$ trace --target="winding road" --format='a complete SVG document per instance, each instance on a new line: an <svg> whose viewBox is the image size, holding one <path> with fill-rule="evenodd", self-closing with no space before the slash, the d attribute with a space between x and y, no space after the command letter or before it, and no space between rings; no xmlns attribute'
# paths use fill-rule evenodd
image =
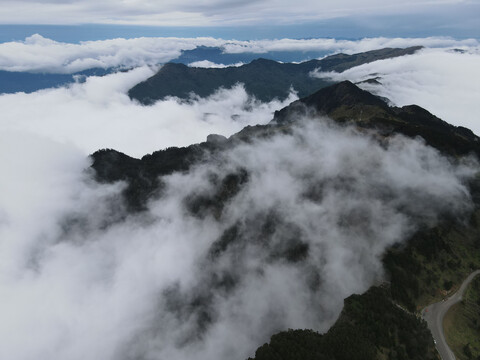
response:
<svg viewBox="0 0 480 360"><path fill-rule="evenodd" d="M422 316L426 321L435 341L438 352L443 360L455 360L455 356L449 347L445 339L443 328L443 319L450 307L462 300L462 297L468 285L476 276L480 274L480 269L470 274L463 282L459 290L447 299L430 305L422 310Z"/></svg>

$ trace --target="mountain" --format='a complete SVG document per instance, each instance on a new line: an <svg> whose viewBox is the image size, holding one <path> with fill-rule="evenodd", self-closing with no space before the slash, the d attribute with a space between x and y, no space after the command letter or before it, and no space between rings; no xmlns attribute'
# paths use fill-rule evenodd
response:
<svg viewBox="0 0 480 360"><path fill-rule="evenodd" d="M266 125L248 126L238 133L223 141L210 141L181 148L173 147L146 155L141 159L135 159L114 150L100 150L92 155L94 162L92 166L99 181L108 182L127 180L129 184L125 192L127 202L131 208L142 208L147 200L161 188L159 177L179 171L187 171L192 165L205 160L205 153L214 153L230 147L241 141L248 141L252 138L275 133L295 123L299 117L307 115L314 116L325 115L341 124L353 124L361 128L372 128L387 137L397 134L401 134L411 137L421 136L427 144L450 156L459 156L471 153L480 155L480 139L469 129L459 126L453 126L438 118L419 106L390 107L385 101L360 88L347 80L335 85L324 88L311 95L296 101L283 109L276 112L272 121Z"/></svg>
<svg viewBox="0 0 480 360"><path fill-rule="evenodd" d="M329 207L341 206L351 199L355 205L364 196L368 204L386 204L388 212L371 213L371 207L350 209L320 230L328 232L333 225L336 233L345 233L337 241L350 241L346 249L354 249L362 243L390 235L382 229L404 222L408 223L402 233L408 238L404 241L391 241L379 255L389 282L345 299L343 311L329 331L322 335L310 330L285 330L265 322L266 331L275 330L270 342L259 347L255 354L256 360L271 359L434 359L436 355L432 339L424 323L412 313L449 292L473 268L480 268L480 178L474 172L464 182L454 202L447 201L450 195L444 190L444 179L433 177L423 189L415 186L421 179L395 170L419 155L423 177L435 172L441 167L448 171L456 167L463 173L480 153L479 138L468 129L450 125L418 106L391 107L381 99L346 81L322 89L289 105L276 113L270 124L247 127L228 139L218 135L209 136L206 142L183 148L169 148L135 159L114 150L101 150L91 155L97 181L107 183L125 181L124 199L129 213L140 215L148 209L149 200L165 197L166 185L203 166L211 165L210 170L200 173L210 186L183 195L182 202L189 217L214 224L230 221L212 242L202 264L202 288L184 292L176 288L164 295L178 317L195 319L194 334L205 333L218 316L214 299L230 297L243 289L242 276L249 271L262 274L267 270L246 267L239 259L258 256L269 266L298 269L296 282L305 283L314 305L307 309L313 319L323 307L314 301L320 298L326 278L321 268L332 259L311 257L318 250L308 239L308 228L328 215ZM248 201L241 218L231 206L245 200L245 188L256 181L260 173L267 170L276 157L287 157L295 148L285 144L301 147L308 135L320 137L327 134L323 141L343 141L340 150L366 138L378 151L389 150L386 166L392 177L379 182L377 170L383 160L366 152L353 159L349 152L338 155L345 168L356 167L355 161L363 160L355 176L333 169L331 177L317 178L311 166L300 167L299 178L285 184L284 193L294 192L301 181L307 184L294 203L267 205L274 195L268 186L254 193L254 197L263 199L256 208ZM323 210L304 224L298 224L298 214L288 212L288 206L295 207L299 200L309 205L320 204ZM275 152L258 164L260 170L249 167L247 159L258 155L258 151L243 153L268 140L273 140ZM315 144L282 166L291 169L302 163L312 150L322 151L322 141ZM329 156L313 161L314 166L325 163L325 173L336 159ZM375 261L374 242L361 257L367 257L366 264ZM321 124L293 137L302 125ZM339 200L327 201L332 192L342 195ZM281 175L276 167L272 172L275 179ZM285 135L288 142L274 142ZM439 157L439 162L430 163L429 159ZM344 138L338 133L355 134ZM233 156L223 156L237 149Z"/></svg>
<svg viewBox="0 0 480 360"><path fill-rule="evenodd" d="M378 60L407 55L417 52L422 47L416 46L404 49L394 48L380 49L352 55L340 54L329 56L321 60L312 60L298 64L290 63L282 63L260 58L240 67L214 68L196 68L177 63L167 63L153 76L130 89L128 93L131 99L134 99L145 105L151 104L157 100L170 96L174 96L184 99L189 98L192 92L203 98L212 94L219 88L229 88L238 83L244 84L246 91L261 101L269 101L275 98L285 99L292 88L298 92L299 97L304 97L321 88L331 84L331 82L309 76L311 72L315 70L342 72L352 67Z"/></svg>
<svg viewBox="0 0 480 360"><path fill-rule="evenodd" d="M365 91L347 80L336 85L321 90L311 95L294 102L287 107L275 113L274 121L280 124L295 122L298 117L307 115L312 116L326 115L339 123L353 123L357 126L364 128L374 128L381 131L384 137L398 133L411 137L421 136L427 144L449 155L465 155L473 152L479 157L480 151L479 138L469 129L459 126L453 126L431 114L427 110L415 105L400 107L390 107L384 100Z"/></svg>

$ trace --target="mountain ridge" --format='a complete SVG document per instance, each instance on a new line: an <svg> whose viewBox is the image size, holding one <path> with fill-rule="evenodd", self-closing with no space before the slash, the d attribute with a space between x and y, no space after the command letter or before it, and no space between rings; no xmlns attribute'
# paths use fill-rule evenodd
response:
<svg viewBox="0 0 480 360"><path fill-rule="evenodd" d="M323 71L334 71L341 72L349 68L373 61L412 54L420 50L422 46L414 46L405 49L397 48L386 48L352 55L340 54L332 55L320 60L312 60L297 64L293 63L281 63L266 59L256 59L249 63L238 67L216 68L197 68L178 63L167 63L153 76L130 89L128 93L129 97L145 105L149 105L168 96L174 96L184 99L189 99L192 92L201 97L212 95L218 88L229 88L239 83L244 84L247 93L264 102L270 101L276 98L282 100L288 96L292 88L298 92L299 97L303 97L333 83L327 80L311 77L309 73L319 68Z"/></svg>
<svg viewBox="0 0 480 360"><path fill-rule="evenodd" d="M421 136L427 144L451 155L465 155L472 152L479 156L480 152L479 138L471 130L461 126L454 126L444 121L417 105L408 105L401 107L390 106L382 99L360 88L349 81L344 81L335 85L322 89L315 93L292 103L288 106L275 112L273 121L280 123L290 122L289 118L295 118L300 115L307 116L327 116L340 123L353 123L357 126L365 128L375 128L385 134L400 133L410 137Z"/></svg>
<svg viewBox="0 0 480 360"><path fill-rule="evenodd" d="M431 336L422 322L395 305L400 304L412 312L426 299L439 296L437 284L454 284L470 266L480 267L478 252L480 245L480 186L478 177L474 177L468 187L474 202L471 218L460 221L451 216L441 218L435 228L424 227L411 236L405 244L393 244L381 258L391 284L383 289L374 287L362 295L354 295L346 299L344 310L331 330L323 335L307 330L299 330L276 333L268 344L261 346L256 353L256 360L285 359L297 360L300 353L303 359L347 360L358 359L434 359L436 355ZM163 196L162 176L189 171L193 166L215 159L217 155L239 144L249 145L259 139L268 138L278 134L288 134L305 117L316 118L312 121L331 122L340 128L354 126L360 132L381 144L386 139L400 135L412 138L422 137L424 142L454 162L465 156L480 154L479 138L468 129L451 125L418 106L391 107L381 99L346 81L320 90L276 112L271 122L265 125L249 126L228 138L209 136L207 141L182 148L169 148L135 159L114 150L100 150L91 155L93 161L92 166L98 181L108 183L119 181L128 182L123 194L130 211L141 212L147 209L149 199ZM295 224L280 222L275 213L267 213L259 220L258 229L245 229L245 224L233 223L212 243L207 257L212 263L226 252L244 247L245 231L252 243L258 242L265 246L276 231L275 226L281 226L287 241L270 254L269 261L280 261L285 264L299 264L308 256L310 248L296 232ZM201 193L185 198L185 209L191 216L202 219L208 215L220 222L224 208L250 180L250 174L242 167L221 178L211 178L215 189L205 194ZM212 292L202 293L189 302L182 299L181 294L174 291L168 297L175 305L176 311L200 311L197 328L204 332L212 318ZM204 275L209 291L217 290L226 295L238 286L239 279L227 271L219 274ZM319 279L312 275L311 286L318 286ZM260 238L252 237L259 230Z"/></svg>
<svg viewBox="0 0 480 360"><path fill-rule="evenodd" d="M123 180L127 180L131 182L126 191L129 204L136 208L142 208L147 198L154 193L159 184L158 177L177 171L186 171L192 165L202 160L206 152L220 151L231 146L239 141L248 141L255 136L266 137L280 129L285 130L285 126L290 126L302 117L327 116L339 124L352 125L362 128L379 130L383 136L402 134L409 137L421 136L427 144L451 156L459 156L473 153L480 157L480 142L478 137L468 129L451 125L433 115L426 110L414 105L400 107L390 107L386 102L348 81L343 82L323 88L311 95L296 101L275 113L271 122L266 125L249 126L222 142L212 141L195 144L181 148L173 147L148 154L138 160L111 149L98 151L91 155L93 162L92 168L96 171L96 176L99 181L109 182Z"/></svg>

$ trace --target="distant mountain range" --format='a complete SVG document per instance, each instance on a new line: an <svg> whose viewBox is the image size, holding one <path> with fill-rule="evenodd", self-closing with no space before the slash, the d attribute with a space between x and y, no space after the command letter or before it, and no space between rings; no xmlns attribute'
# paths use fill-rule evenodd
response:
<svg viewBox="0 0 480 360"><path fill-rule="evenodd" d="M197 46L195 49L182 51L182 54L177 58L171 61L173 63L181 63L187 65L196 62L206 60L218 64L224 64L226 65L240 63L248 63L260 57L280 62L296 62L319 58L328 55L328 52L324 50L298 51L272 51L260 54L253 52L229 53L222 47Z"/></svg>
<svg viewBox="0 0 480 360"><path fill-rule="evenodd" d="M406 245L391 246L383 257L383 263L390 282L381 287L375 286L362 295L354 295L346 299L344 309L334 326L324 336L310 330L291 330L274 335L269 343L260 347L255 354L255 360L283 359L363 360L372 359L436 359L436 352L431 335L423 322L412 313L430 301L441 296L437 289L458 284L470 268L480 268L480 239L477 235L480 230L480 180L476 176L468 185L474 204L471 218L459 221L449 216L442 217L434 227L424 226L410 238ZM182 148L169 148L135 159L114 150L100 150L91 155L97 181L107 183L123 180L127 183L123 195L130 211L142 213L150 199L162 196L164 176L189 171L193 166L210 162L229 149L239 145L247 146L260 139L267 139L277 134L288 134L306 116L324 123L326 115L340 126L352 126L365 135L374 134L372 140L381 143L400 134L410 138L423 138L426 144L453 161L472 155L480 156L480 139L468 129L447 124L419 106L390 107L381 99L346 81L322 89L275 113L274 119L267 125L249 126L229 138L211 135L206 142ZM251 177L247 168L216 180L216 190L187 200L187 207L192 215L202 218L208 214L220 220L223 209L241 190ZM229 229L213 243L208 260L213 261L224 252L235 247L241 248L244 241L268 243L274 227L282 223L268 222L259 228L248 224L239 224ZM296 238L292 238L271 254L272 258L287 263L301 263L308 256L309 248ZM235 288L235 278L221 280L206 280L212 295L216 291L228 292ZM199 306L202 312L206 310L204 301L208 301L210 295L205 295L188 308ZM341 69L349 66L344 63L336 63L331 59L331 68ZM338 186L348 186L348 182L338 178ZM272 63L261 60L254 67ZM306 199L317 196L313 193L305 195Z"/></svg>
<svg viewBox="0 0 480 360"><path fill-rule="evenodd" d="M297 64L293 63L279 63L275 61L260 58L240 67L214 68L197 68L178 63L167 63L153 76L130 89L128 93L131 99L134 99L145 105L151 104L168 96L174 96L184 99L188 99L192 93L201 97L205 97L212 94L219 88L229 88L239 83L244 84L247 93L262 101L270 101L275 98L283 100L288 96L291 90L297 91L299 97L303 97L333 83L332 82L310 76L311 72L315 70L341 72L353 67L378 60L413 54L422 47L416 46L404 49L388 48L351 55L341 54L332 55L320 60L312 60Z"/></svg>
<svg viewBox="0 0 480 360"><path fill-rule="evenodd" d="M144 104L149 104L166 96L177 96L181 98L188 98L192 92L200 96L208 96L220 87L228 88L237 83L243 83L249 93L264 101L268 101L274 98L284 99L292 88L298 91L300 98L332 83L327 81L313 78L308 75L310 71L320 68L325 71L343 71L351 67L376 60L412 54L422 47L413 47L405 49L383 49L352 55L338 54L330 56L322 60L312 60L301 63L278 63L277 61L292 61L323 56L324 52L316 51L297 53L276 51L264 54L259 59L259 54L253 53L231 54L224 52L222 48L200 46L192 50L186 50L177 58L166 64L156 75L132 88L129 93L130 97ZM0 70L0 94L21 92L30 93L44 89L60 87L76 82L83 82L88 76L103 76L120 70L115 68L93 68L71 74L23 71L25 72ZM185 65L204 60L228 65L243 62L252 62L243 66L220 69L190 68Z"/></svg>
<svg viewBox="0 0 480 360"><path fill-rule="evenodd" d="M103 76L116 71L113 69L109 69L94 68L71 74L59 74L43 73L21 72L0 71L0 94L5 93L13 93L20 92L31 93L39 90L58 87L77 82L84 82L87 77L92 76Z"/></svg>

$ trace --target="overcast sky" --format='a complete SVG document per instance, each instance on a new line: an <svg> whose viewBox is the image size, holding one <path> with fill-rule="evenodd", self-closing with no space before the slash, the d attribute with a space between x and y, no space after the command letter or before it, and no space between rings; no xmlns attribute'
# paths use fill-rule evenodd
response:
<svg viewBox="0 0 480 360"><path fill-rule="evenodd" d="M336 18L367 18L373 16L413 16L424 15L423 20L426 26L430 24L432 18L445 23L454 22L460 27L475 27L475 19L478 19L480 4L478 0L418 0L414 1L374 0L357 1L353 0L302 0L293 2L285 0L202 0L193 2L189 0L104 0L100 2L96 0L1 0L0 24L86 24L90 23L168 26L195 26L278 25L287 25L316 22Z"/></svg>

